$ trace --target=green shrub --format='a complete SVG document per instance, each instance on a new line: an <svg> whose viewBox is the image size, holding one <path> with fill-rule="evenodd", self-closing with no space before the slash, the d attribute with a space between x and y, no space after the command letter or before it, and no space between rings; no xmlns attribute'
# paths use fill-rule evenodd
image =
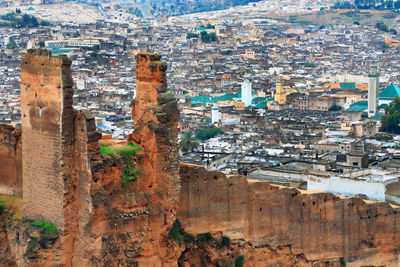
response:
<svg viewBox="0 0 400 267"><path fill-rule="evenodd" d="M127 163L124 167L122 171L121 182L121 186L124 188L128 186L131 183L137 180L137 176L139 173L140 172L138 168L136 167L131 163Z"/></svg>
<svg viewBox="0 0 400 267"><path fill-rule="evenodd" d="M190 243L194 243L196 240L196 238L192 235L184 231L182 228L181 222L177 219L176 219L172 227L169 232L169 237L174 240L179 242L180 244L183 240L183 243L187 244Z"/></svg>
<svg viewBox="0 0 400 267"><path fill-rule="evenodd" d="M340 258L340 263L341 267L346 267L346 262L344 258Z"/></svg>
<svg viewBox="0 0 400 267"><path fill-rule="evenodd" d="M229 247L230 245L230 238L227 236L222 236L221 243L222 247L223 246Z"/></svg>
<svg viewBox="0 0 400 267"><path fill-rule="evenodd" d="M199 244L209 243L213 240L213 236L208 232L209 233L199 234L197 235L196 240L197 240Z"/></svg>
<svg viewBox="0 0 400 267"><path fill-rule="evenodd" d="M236 257L235 262L235 267L243 267L244 261L244 256L242 255L240 255Z"/></svg>
<svg viewBox="0 0 400 267"><path fill-rule="evenodd" d="M40 228L45 229L51 232L51 233L58 234L58 230L57 229L52 223L42 220L40 221L36 221L32 222L32 226Z"/></svg>
<svg viewBox="0 0 400 267"><path fill-rule="evenodd" d="M121 183L121 187L124 188L128 186L128 185L136 180L139 173L139 169L137 168L132 160L133 156L135 155L137 151L140 151L140 147L130 142L124 146L102 146L101 149L100 155L104 156L105 155L112 157L119 157L124 161L124 166L122 170Z"/></svg>
<svg viewBox="0 0 400 267"><path fill-rule="evenodd" d="M172 227L169 232L169 237L174 240L179 242L183 240L181 233L181 224L179 220L177 219L176 219Z"/></svg>
<svg viewBox="0 0 400 267"><path fill-rule="evenodd" d="M24 256L30 256L31 253L34 252L38 243L36 238L32 238L29 242L25 253Z"/></svg>
<svg viewBox="0 0 400 267"><path fill-rule="evenodd" d="M196 132L196 138L203 141L207 140L225 132L219 128L213 127L211 128L210 128L202 130Z"/></svg>
<svg viewBox="0 0 400 267"><path fill-rule="evenodd" d="M196 240L194 236L188 233L183 231L183 242L186 244L190 243L194 243Z"/></svg>
<svg viewBox="0 0 400 267"><path fill-rule="evenodd" d="M0 202L0 215L2 215L4 213L5 209L5 203L4 202Z"/></svg>

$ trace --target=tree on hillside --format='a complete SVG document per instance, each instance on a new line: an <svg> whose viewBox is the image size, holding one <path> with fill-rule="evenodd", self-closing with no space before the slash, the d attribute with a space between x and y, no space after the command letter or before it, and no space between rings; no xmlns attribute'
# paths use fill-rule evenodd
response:
<svg viewBox="0 0 400 267"><path fill-rule="evenodd" d="M9 49L16 49L17 48L17 44L13 41L12 41L8 43L7 42L6 48Z"/></svg>
<svg viewBox="0 0 400 267"><path fill-rule="evenodd" d="M188 152L192 151L198 147L199 143L199 142L193 134L193 132L189 131L183 133L183 136L180 142L179 141L180 148L181 148L183 152Z"/></svg>
<svg viewBox="0 0 400 267"><path fill-rule="evenodd" d="M400 125L399 127L400 121L400 99L397 95L394 99L394 101L390 103L389 108L388 106L385 110L385 114L381 119L381 125L380 131L381 131L398 134L400 133Z"/></svg>
<svg viewBox="0 0 400 267"><path fill-rule="evenodd" d="M203 141L213 138L218 135L223 134L224 134L224 131L219 128L213 127L211 128L209 128L197 131L196 134L196 138Z"/></svg>

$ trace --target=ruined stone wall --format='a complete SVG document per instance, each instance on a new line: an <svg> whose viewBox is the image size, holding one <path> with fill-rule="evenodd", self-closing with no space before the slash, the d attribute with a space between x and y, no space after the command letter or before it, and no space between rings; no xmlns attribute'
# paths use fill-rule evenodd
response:
<svg viewBox="0 0 400 267"><path fill-rule="evenodd" d="M176 208L180 189L180 182L178 161L179 157L177 142L177 124L179 117L179 111L175 98L167 92L166 73L166 64L160 61L160 56L153 54L139 54L137 58L136 89L136 100L132 106L135 125L134 132L128 137L128 141L138 145L141 149L134 158L135 164L139 171L136 181L132 182L129 186L122 188L120 183L123 170L126 163L123 159L113 158L104 159L102 167L103 173L93 180L91 186L93 213L91 220L91 233L100 244L101 250L96 253L91 260L92 264L103 266L176 266L177 260L181 252L179 246L174 246L168 236L168 231L175 219ZM93 245L93 251L96 251L97 245Z"/></svg>
<svg viewBox="0 0 400 267"><path fill-rule="evenodd" d="M137 60L137 97L132 107L136 130L127 140L140 146L141 150L132 159L100 156L99 138L93 116L88 112L77 112L72 109L72 82L70 72L70 62L65 56L53 57L46 50L30 51L22 57L21 82L23 129L22 143L25 217L51 221L61 230L60 235L47 246L31 242L38 237L37 231L29 222L13 220L1 221L0 244L9 243L0 249L0 259L21 266L177 266L178 261L182 266L234 265L236 255L244 255L246 266L339 266L342 258L351 266L399 266L400 208L381 202L373 202L352 198L340 198L329 193L303 192L293 188L273 186L268 183L249 181L242 177L227 177L222 173L187 164L178 164L177 124L179 112L175 98L167 92L166 75L166 64L160 61L160 56L152 54L139 54ZM222 247L218 244L180 243L169 238L168 233L175 218L179 218L185 231L193 235L210 232L217 236L226 235L232 239L231 245ZM121 187L121 178L126 160L132 160L139 171L138 178L126 187ZM28 255L27 250L33 243L35 248Z"/></svg>
<svg viewBox="0 0 400 267"><path fill-rule="evenodd" d="M181 179L181 185L180 204L177 215L186 231L193 234L210 232L215 233L222 232L234 239L240 239L250 244L253 250L269 248L275 250L288 245L292 254L303 255L308 262L323 260L344 258L352 266L398 266L400 247L400 207L392 207L389 203L364 201L357 198L340 198L329 193L305 192L292 188L274 186L266 182L249 182L243 177L226 178L224 174L213 171L207 171L202 167L184 164L180 167ZM268 261L266 257L264 266L268 266Z"/></svg>
<svg viewBox="0 0 400 267"><path fill-rule="evenodd" d="M154 191L161 190L169 193L165 197L161 197L160 201L163 202L164 208L168 211L173 210L170 215L174 218L174 212L179 195L179 154L177 142L177 123L179 119L179 111L175 97L167 91L166 71L167 67L165 62L160 61L161 56L154 54L137 54L136 81L136 98L133 105L133 116L135 124L134 134L130 135L129 140L141 146L142 152L138 165L141 170L140 177L143 179L138 179L138 187L142 190L149 190ZM167 218L169 223L171 223L172 218Z"/></svg>
<svg viewBox="0 0 400 267"><path fill-rule="evenodd" d="M29 50L27 54L23 55L21 61L21 88L22 138L23 191L24 199L24 216L38 220L43 219L51 222L57 226L59 230L64 230L64 194L69 190L64 186L72 178L67 170L72 163L74 138L73 123L74 115L72 105L72 81L70 68L71 62L66 56L51 56L47 50Z"/></svg>
<svg viewBox="0 0 400 267"><path fill-rule="evenodd" d="M21 139L21 132L12 125L0 124L0 193L9 193L22 194L22 162Z"/></svg>

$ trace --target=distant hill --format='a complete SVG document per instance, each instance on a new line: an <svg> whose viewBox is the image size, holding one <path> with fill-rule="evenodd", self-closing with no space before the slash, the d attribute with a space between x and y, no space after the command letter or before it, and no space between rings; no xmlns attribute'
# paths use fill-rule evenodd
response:
<svg viewBox="0 0 400 267"><path fill-rule="evenodd" d="M0 16L0 27L22 28L32 28L42 26L48 26L51 24L48 22L43 20L39 22L36 18L36 17L26 14L22 14L19 10L19 12L12 13L8 13L4 15Z"/></svg>
<svg viewBox="0 0 400 267"><path fill-rule="evenodd" d="M154 14L155 13L166 15L180 15L200 12L204 12L217 10L221 10L236 6L242 5L246 5L250 3L254 3L262 0L200 0L202 1L194 0L171 0L167 1L163 0L146 0L147 4L149 4Z"/></svg>
<svg viewBox="0 0 400 267"><path fill-rule="evenodd" d="M334 4L333 8L341 8L348 9L352 8L363 9L367 9L388 10L399 10L400 8L400 0L354 0L352 1L339 1Z"/></svg>

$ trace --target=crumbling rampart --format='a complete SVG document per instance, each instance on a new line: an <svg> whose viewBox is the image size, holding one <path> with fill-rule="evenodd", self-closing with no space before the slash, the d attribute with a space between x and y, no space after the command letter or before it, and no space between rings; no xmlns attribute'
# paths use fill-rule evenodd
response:
<svg viewBox="0 0 400 267"><path fill-rule="evenodd" d="M59 56L55 57L45 50L30 51L21 58L21 102L22 124L22 153L24 208L25 216L38 220L43 219L50 221L60 229L64 230L64 195L68 189L64 185L70 178L71 174L66 171L72 161L72 154L70 150L74 143L73 128L73 119L74 115L72 105L73 86L70 69L71 61L65 56Z"/></svg>
<svg viewBox="0 0 400 267"><path fill-rule="evenodd" d="M22 194L22 162L21 139L21 132L12 125L0 124L0 193L9 193Z"/></svg>
<svg viewBox="0 0 400 267"><path fill-rule="evenodd" d="M104 174L98 182L92 184L92 198L94 205L94 213L91 224L93 234L100 233L102 254L95 259L99 264L133 266L137 264L145 266L176 266L176 257L180 254L179 247L174 246L168 238L168 230L174 222L180 188L180 181L178 161L179 157L177 142L177 125L179 117L179 111L175 98L167 92L166 75L166 63L161 61L159 55L151 54L138 54L137 58L136 89L136 101L133 102L132 111L135 123L134 132L128 137L128 141L138 146L142 149L135 154L135 165L139 172L135 181L125 188L121 188L119 181L123 172L124 161L106 160L103 165Z"/></svg>
<svg viewBox="0 0 400 267"><path fill-rule="evenodd" d="M184 228L189 233L196 234L209 232L214 233L223 233L234 239L239 239L251 244L253 250L265 248L276 250L289 245L291 254L303 255L308 262L338 259L342 258L352 266L398 266L399 262L400 240L400 207L392 207L389 203L365 201L357 198L340 198L329 193L300 191L294 188L283 187L272 185L266 182L247 181L244 177L232 177L228 178L220 172L206 170L202 167L182 163L180 170L181 174L181 185L180 204L177 216L181 221ZM265 259L266 267L269 259Z"/></svg>

